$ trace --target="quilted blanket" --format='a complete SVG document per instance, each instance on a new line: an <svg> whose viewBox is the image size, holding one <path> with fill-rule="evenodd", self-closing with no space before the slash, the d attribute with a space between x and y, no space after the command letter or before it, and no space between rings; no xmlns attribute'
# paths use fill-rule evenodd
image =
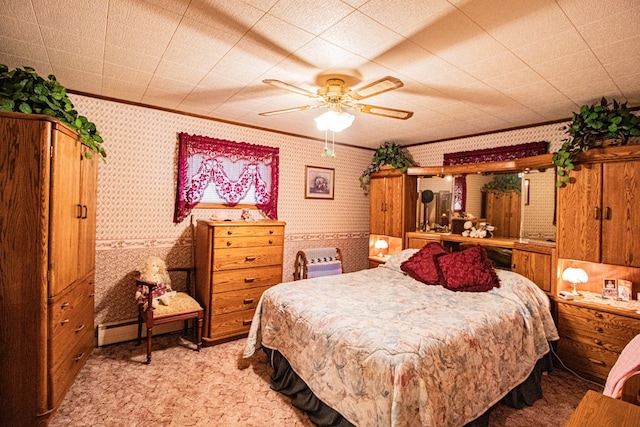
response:
<svg viewBox="0 0 640 427"><path fill-rule="evenodd" d="M324 277L279 284L265 292L258 304L243 356L249 357L262 346L280 351L316 396L357 426L461 426L475 419L528 377L538 359L549 351L548 340L558 340L558 335L549 311L549 299L533 282L513 272L498 270L501 287L485 292L452 292L440 286L425 285L394 269L381 267L337 276Z"/></svg>

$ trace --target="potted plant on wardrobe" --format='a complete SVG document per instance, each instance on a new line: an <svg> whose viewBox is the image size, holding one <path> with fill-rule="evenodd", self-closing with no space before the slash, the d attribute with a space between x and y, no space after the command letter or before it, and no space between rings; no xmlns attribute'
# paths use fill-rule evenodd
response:
<svg viewBox="0 0 640 427"><path fill-rule="evenodd" d="M49 75L47 80L38 75L34 68L26 66L22 69L9 70L8 66L0 63L0 111L7 112L19 112L29 114L41 114L56 118L77 131L85 145L104 160L107 154L102 146L103 140L94 123L90 122L86 117L78 114L68 96L65 88L59 83L54 75ZM85 156L91 159L91 153L87 151Z"/></svg>
<svg viewBox="0 0 640 427"><path fill-rule="evenodd" d="M570 124L564 127L568 137L562 140L563 144L559 150L553 154L553 161L557 169L556 187L561 187L570 181L568 174L574 167L573 160L578 153L585 152L592 147L607 145L626 145L631 137L640 137L640 118L632 113L626 103L619 103L614 99L610 104L604 96L599 104L583 105L578 113L573 113Z"/></svg>
<svg viewBox="0 0 640 427"><path fill-rule="evenodd" d="M396 169L400 169L402 173L406 172L409 166L415 166L417 165L408 152L402 147L395 142L389 141L385 141L374 153L371 162L363 172L359 178L360 185L363 190L368 191L370 180L370 175L375 172L379 171L382 167L386 165L391 168Z"/></svg>

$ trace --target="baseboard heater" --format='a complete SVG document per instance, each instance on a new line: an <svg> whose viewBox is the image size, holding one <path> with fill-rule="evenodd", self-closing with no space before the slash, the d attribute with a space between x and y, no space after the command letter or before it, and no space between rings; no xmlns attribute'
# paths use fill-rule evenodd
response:
<svg viewBox="0 0 640 427"><path fill-rule="evenodd" d="M131 319L122 321L105 323L99 324L97 328L97 345L101 346L129 341L137 339L137 319ZM177 321L175 322L154 326L153 331L154 336L172 332L183 330L183 321ZM142 336L146 338L146 328L143 323Z"/></svg>

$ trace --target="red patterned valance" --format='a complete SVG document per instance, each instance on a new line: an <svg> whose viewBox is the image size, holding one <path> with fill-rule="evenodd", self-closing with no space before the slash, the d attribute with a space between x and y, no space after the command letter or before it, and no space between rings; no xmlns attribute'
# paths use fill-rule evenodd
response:
<svg viewBox="0 0 640 427"><path fill-rule="evenodd" d="M516 159L544 154L548 152L549 141L539 141L514 145L497 147L493 148L451 153L444 154L443 166L490 162L513 160Z"/></svg>
<svg viewBox="0 0 640 427"><path fill-rule="evenodd" d="M242 201L249 191L253 190L257 207L270 219L277 219L278 180L279 166L279 148L256 145L243 142L236 142L180 133L179 138L178 176L174 222L181 222L201 200L208 186L213 184L218 197L231 207Z"/></svg>

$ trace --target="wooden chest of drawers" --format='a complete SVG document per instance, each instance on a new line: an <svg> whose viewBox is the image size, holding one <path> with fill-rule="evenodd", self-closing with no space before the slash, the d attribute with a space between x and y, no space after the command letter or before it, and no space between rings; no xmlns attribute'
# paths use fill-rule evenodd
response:
<svg viewBox="0 0 640 427"><path fill-rule="evenodd" d="M583 304L558 301L558 328L560 339L558 343L558 353L563 362L570 368L590 378L604 383L611 369L617 360L619 355L628 342L640 333L640 318L608 306L600 308L594 304Z"/></svg>
<svg viewBox="0 0 640 427"><path fill-rule="evenodd" d="M205 345L244 335L248 332L257 304L263 292L270 287L282 281L283 246L284 240L284 223L275 221L246 222L242 221L198 221L196 240L196 294L198 301L205 307L205 317L203 331L203 341Z"/></svg>

